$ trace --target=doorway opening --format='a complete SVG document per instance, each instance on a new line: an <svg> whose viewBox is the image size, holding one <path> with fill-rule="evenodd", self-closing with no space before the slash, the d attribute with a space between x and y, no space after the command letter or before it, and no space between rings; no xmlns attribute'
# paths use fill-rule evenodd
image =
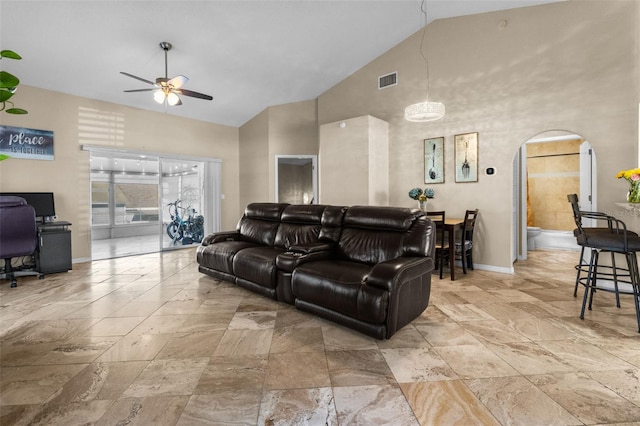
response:
<svg viewBox="0 0 640 426"><path fill-rule="evenodd" d="M566 131L548 131L531 138L522 145L514 157L514 194L513 241L512 260L526 259L529 250L542 249L558 249L579 250L572 231L575 227L569 204L566 197L570 193L578 193L582 209L591 210L596 204L596 165L595 154L591 146L582 136Z"/></svg>
<svg viewBox="0 0 640 426"><path fill-rule="evenodd" d="M275 155L275 201L280 203L301 204L318 204L317 176L317 156L313 155Z"/></svg>

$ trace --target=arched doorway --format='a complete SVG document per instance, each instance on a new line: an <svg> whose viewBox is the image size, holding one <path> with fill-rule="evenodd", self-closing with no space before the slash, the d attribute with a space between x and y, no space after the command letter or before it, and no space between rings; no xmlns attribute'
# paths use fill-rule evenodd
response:
<svg viewBox="0 0 640 426"><path fill-rule="evenodd" d="M512 260L526 259L529 248L558 249L578 250L572 231L574 225L566 195L574 192L579 195L582 209L591 211L596 204L596 163L595 154L589 143L581 135L568 131L545 131L524 142L515 154L513 164L514 199L513 204L513 241ZM541 230L531 232L535 227Z"/></svg>

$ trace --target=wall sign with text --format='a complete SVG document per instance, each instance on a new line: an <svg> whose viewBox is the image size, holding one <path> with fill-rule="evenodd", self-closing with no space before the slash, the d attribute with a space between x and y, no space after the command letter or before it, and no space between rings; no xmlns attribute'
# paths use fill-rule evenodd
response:
<svg viewBox="0 0 640 426"><path fill-rule="evenodd" d="M54 135L52 131L6 126L0 126L0 155L14 158L18 158L42 160L54 160Z"/></svg>

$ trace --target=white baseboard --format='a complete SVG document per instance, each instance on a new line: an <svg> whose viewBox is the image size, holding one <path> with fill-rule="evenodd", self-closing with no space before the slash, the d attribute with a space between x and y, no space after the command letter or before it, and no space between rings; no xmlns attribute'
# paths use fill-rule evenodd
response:
<svg viewBox="0 0 640 426"><path fill-rule="evenodd" d="M484 270L492 272L502 273L507 274L513 274L514 272L514 268L512 267L500 267L492 265L487 265L474 263L474 269L480 270Z"/></svg>

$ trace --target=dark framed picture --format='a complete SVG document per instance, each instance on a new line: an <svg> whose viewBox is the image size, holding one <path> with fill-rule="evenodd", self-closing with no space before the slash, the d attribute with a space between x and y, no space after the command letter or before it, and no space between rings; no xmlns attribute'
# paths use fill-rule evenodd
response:
<svg viewBox="0 0 640 426"><path fill-rule="evenodd" d="M444 183L444 137L437 137L439 138L424 139L424 183L429 184Z"/></svg>
<svg viewBox="0 0 640 426"><path fill-rule="evenodd" d="M478 152L479 136L477 132L456 135L454 140L455 158L455 182L478 182Z"/></svg>

